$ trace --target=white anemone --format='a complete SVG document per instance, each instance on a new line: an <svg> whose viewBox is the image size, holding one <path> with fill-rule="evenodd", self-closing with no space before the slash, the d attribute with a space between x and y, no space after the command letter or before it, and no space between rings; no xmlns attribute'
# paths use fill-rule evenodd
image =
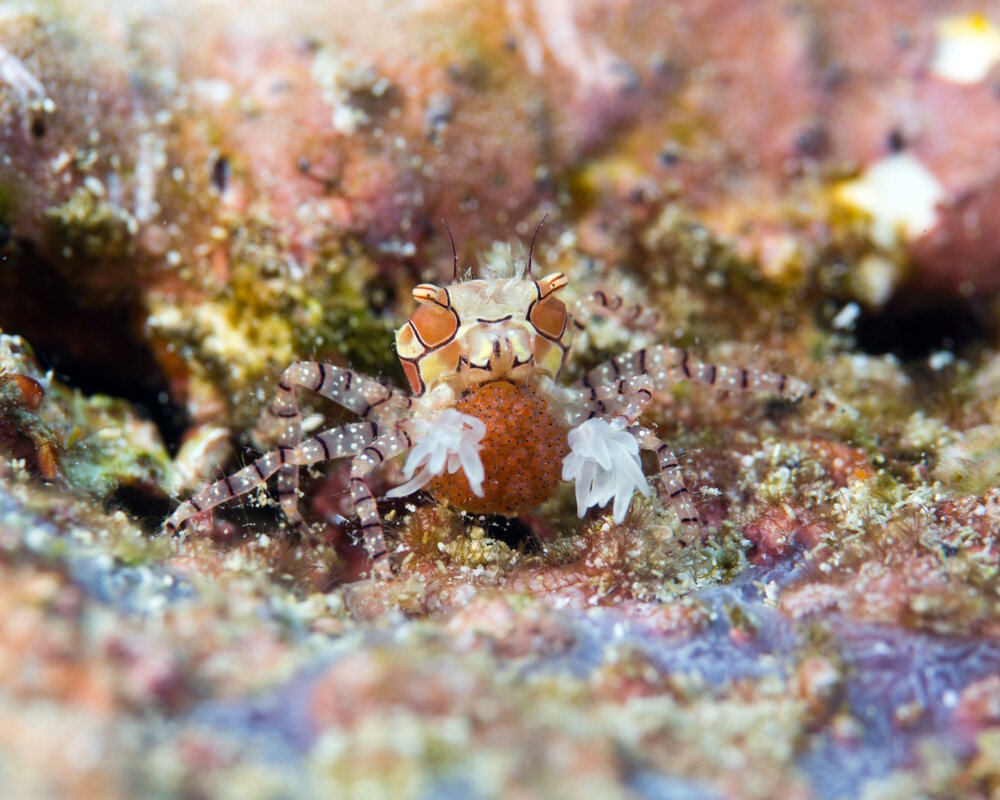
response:
<svg viewBox="0 0 1000 800"><path fill-rule="evenodd" d="M451 474L462 468L471 489L477 496L483 496L484 468L479 454L480 444L486 432L486 425L477 418L449 408L432 417L417 419L413 422L411 433L415 442L402 469L407 482L388 491L387 497L403 497L416 491L447 470Z"/></svg>
<svg viewBox="0 0 1000 800"><path fill-rule="evenodd" d="M623 521L635 490L648 497L652 491L641 468L638 442L635 436L626 430L627 420L619 416L610 423L600 418L589 419L569 432L568 438L571 451L563 460L562 480L575 480L578 515L582 518L590 506L603 507L614 498L613 517L616 524Z"/></svg>

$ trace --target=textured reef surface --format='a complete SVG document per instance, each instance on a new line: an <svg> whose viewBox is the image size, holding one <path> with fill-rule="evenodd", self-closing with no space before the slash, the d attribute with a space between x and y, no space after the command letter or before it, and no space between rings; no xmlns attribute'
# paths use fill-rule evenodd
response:
<svg viewBox="0 0 1000 800"><path fill-rule="evenodd" d="M609 0L470 2L30 0L0 3L0 796L7 798L537 798L583 796L656 800L1000 798L1000 2L889 1L875 3ZM379 503L402 568L391 584L367 581L342 461L309 471L300 502L316 541L290 537L273 497L257 491L173 539L160 526L179 501L270 445L258 424L282 369L295 359L325 360L404 386L391 335L411 311L414 284L452 279L451 228L463 266L501 261L507 242L530 239L545 214L533 255L544 270L565 272L569 300L603 289L657 312L659 323L639 329L600 314L578 340L568 379L613 354L664 341L712 362L797 375L840 399L840 410L682 385L657 397L642 419L675 449L706 531L690 538L661 498L637 498L622 525L597 509L578 519L570 485L533 512L511 520L468 514L425 493ZM350 415L304 397L307 426L348 421ZM372 478L377 495L403 480L395 461Z"/></svg>

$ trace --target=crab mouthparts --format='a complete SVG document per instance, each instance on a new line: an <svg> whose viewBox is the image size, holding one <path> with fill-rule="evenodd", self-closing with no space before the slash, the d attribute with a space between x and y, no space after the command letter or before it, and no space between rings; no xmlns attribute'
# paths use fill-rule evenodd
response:
<svg viewBox="0 0 1000 800"><path fill-rule="evenodd" d="M520 331L499 333L488 329L475 331L470 334L469 361L471 367L488 371L498 376L508 373L515 367L530 360L530 343L521 341Z"/></svg>

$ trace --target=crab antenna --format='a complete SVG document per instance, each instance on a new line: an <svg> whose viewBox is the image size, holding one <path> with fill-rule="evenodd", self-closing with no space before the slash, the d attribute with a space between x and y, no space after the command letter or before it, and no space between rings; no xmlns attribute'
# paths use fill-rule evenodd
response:
<svg viewBox="0 0 1000 800"><path fill-rule="evenodd" d="M527 263L529 279L532 277L532 259L533 249L538 233L550 214L546 213L541 220L534 233L529 247L528 264Z"/></svg>
<svg viewBox="0 0 1000 800"><path fill-rule="evenodd" d="M457 282L458 276L458 258L454 239L451 231L444 219L442 218L441 223L448 233L453 253L454 264L453 265L453 282Z"/></svg>

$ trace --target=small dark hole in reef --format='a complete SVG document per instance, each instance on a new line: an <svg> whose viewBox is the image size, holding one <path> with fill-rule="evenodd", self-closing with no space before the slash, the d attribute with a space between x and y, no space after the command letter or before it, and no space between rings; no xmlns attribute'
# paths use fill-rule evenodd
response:
<svg viewBox="0 0 1000 800"><path fill-rule="evenodd" d="M537 537L529 526L517 517L512 518L496 515L486 515L473 518L477 523L481 524L487 537L502 542L515 550L522 546L526 553L539 553L541 549L540 543Z"/></svg>
<svg viewBox="0 0 1000 800"><path fill-rule="evenodd" d="M34 352L43 369L52 369L59 380L87 395L102 394L129 402L142 418L151 420L157 427L169 452L175 455L188 422L184 409L169 400L165 384L143 342L136 339L126 327L127 319L119 312L103 312L104 317L87 332L96 351L108 352L109 359L122 359L122 363L137 365L138 369L130 375L115 369L110 363L106 366L95 363L89 358L82 358L71 349L64 348L60 342L46 340L33 335L34 331L21 328L16 331L32 342L40 341ZM109 337L110 343L101 339L105 336Z"/></svg>
<svg viewBox="0 0 1000 800"><path fill-rule="evenodd" d="M152 421L157 427L170 454L175 455L179 447L182 435L188 426L188 418L182 407L170 401L161 376L153 371L142 371L131 377L96 367L89 361L80 361L57 346L53 349L42 347L36 348L35 353L42 367L52 369L59 380L87 395L102 394L129 402L141 417ZM127 363L142 364L149 370L155 370L151 355L140 342L134 340L125 345L119 344L122 355L114 356L130 359ZM19 331L31 341L32 337Z"/></svg>
<svg viewBox="0 0 1000 800"><path fill-rule="evenodd" d="M779 397L777 398L769 398L764 401L763 410L764 415L768 420L776 423L793 414L797 404L794 401Z"/></svg>
<svg viewBox="0 0 1000 800"><path fill-rule="evenodd" d="M665 167L672 167L677 165L680 160L680 156L675 146L671 145L667 145L659 151L658 158L660 164Z"/></svg>
<svg viewBox="0 0 1000 800"><path fill-rule="evenodd" d="M157 530L165 518L173 509L174 503L168 498L152 494L138 486L124 485L116 490L112 496L112 504L122 507L143 521L143 527L152 532Z"/></svg>
<svg viewBox="0 0 1000 800"><path fill-rule="evenodd" d="M886 148L891 153L900 153L905 149L906 145L905 139L901 131L897 129L892 129L888 134L886 140Z"/></svg>
<svg viewBox="0 0 1000 800"><path fill-rule="evenodd" d="M855 325L855 337L859 349L873 355L891 354L903 361L921 360L938 350L958 351L979 341L986 341L992 337L993 326L983 308L974 302L922 295L896 297L880 310L862 312Z"/></svg>
<svg viewBox="0 0 1000 800"><path fill-rule="evenodd" d="M211 176L212 184L220 193L224 193L229 186L232 174L232 169L229 159L224 155L217 158L212 167Z"/></svg>
<svg viewBox="0 0 1000 800"><path fill-rule="evenodd" d="M813 123L805 127L796 134L794 143L796 151L802 156L812 158L818 158L824 155L829 149L830 139L828 130L821 123Z"/></svg>
<svg viewBox="0 0 1000 800"><path fill-rule="evenodd" d="M31 122L30 126L31 134L37 139L44 137L47 131L45 120L39 117L35 117Z"/></svg>

